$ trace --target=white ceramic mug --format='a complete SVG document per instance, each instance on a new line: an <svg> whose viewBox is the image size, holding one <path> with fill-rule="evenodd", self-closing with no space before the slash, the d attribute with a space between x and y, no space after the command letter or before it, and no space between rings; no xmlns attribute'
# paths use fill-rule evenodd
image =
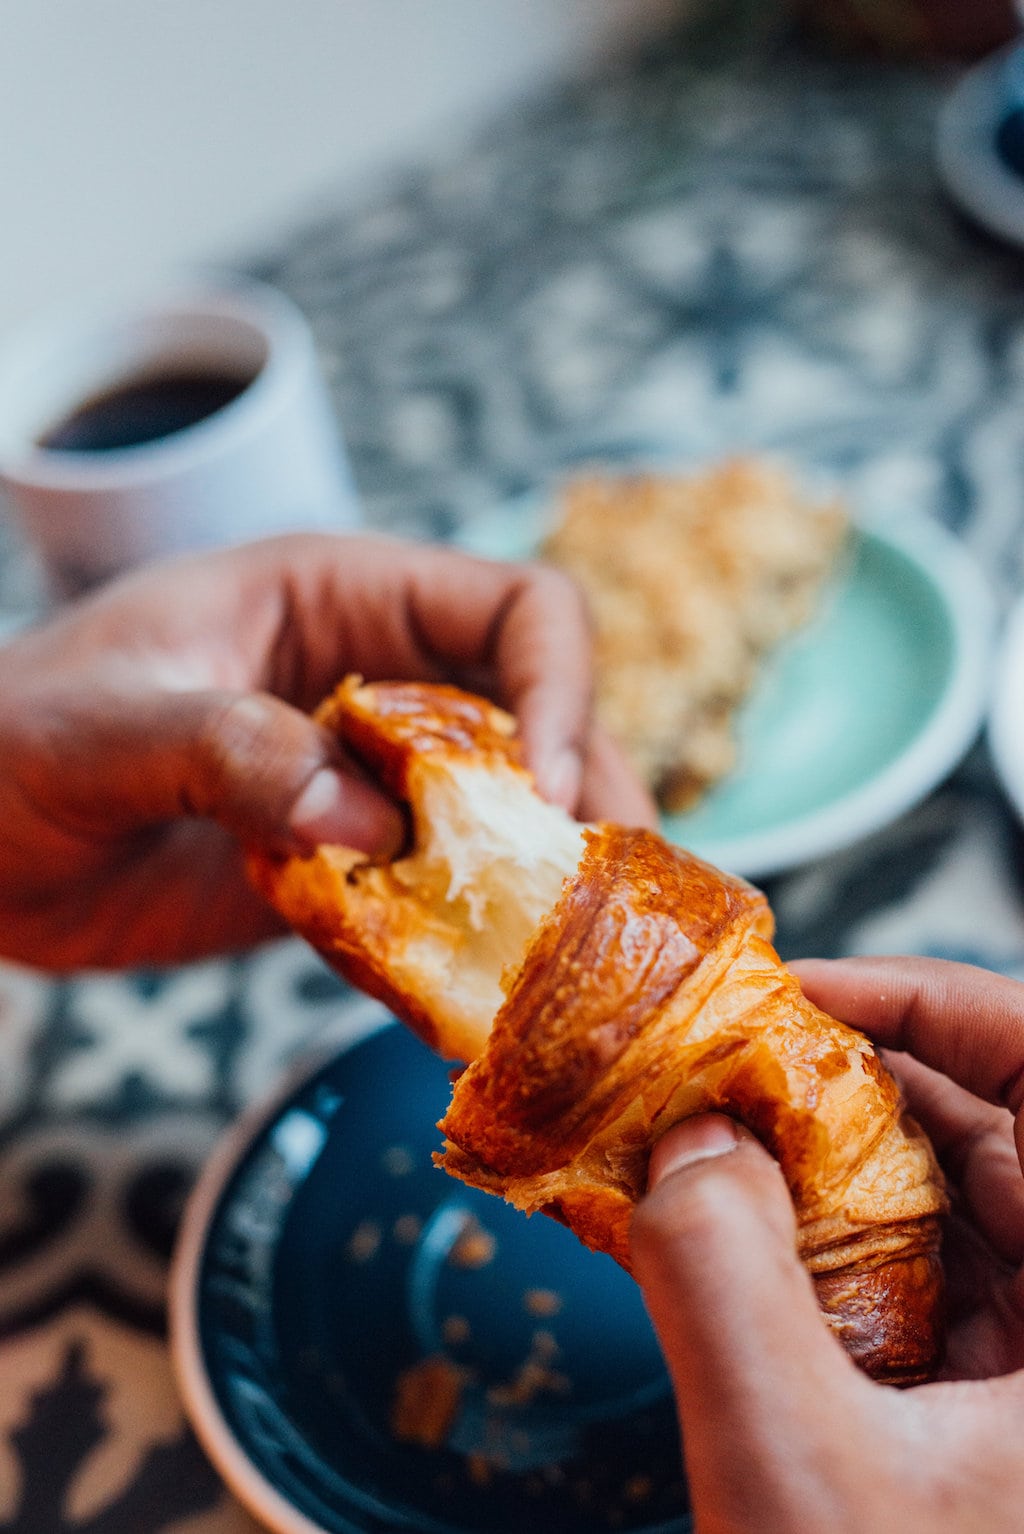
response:
<svg viewBox="0 0 1024 1534"><path fill-rule="evenodd" d="M138 302L28 329L4 348L0 361L0 481L57 597L72 596L132 566L177 551L231 544L286 530L351 528L359 522L357 498L308 323L281 292L260 284L219 281ZM192 401L215 398L220 379L222 402L177 426L130 441L114 432L114 445L81 445L98 410L107 414L127 391L138 408L140 393L176 389L180 408L187 379ZM211 383L205 395L197 379Z"/></svg>

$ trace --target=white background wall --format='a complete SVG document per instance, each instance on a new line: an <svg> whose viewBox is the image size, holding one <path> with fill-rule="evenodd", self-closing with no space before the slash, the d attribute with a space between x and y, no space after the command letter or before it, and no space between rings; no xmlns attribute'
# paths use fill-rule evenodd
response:
<svg viewBox="0 0 1024 1534"><path fill-rule="evenodd" d="M224 259L274 238L329 192L335 198L360 195L384 169L434 153L488 116L560 76L582 74L643 43L679 14L681 0L0 0L0 341L12 326L41 310L134 282L146 283L177 262Z"/></svg>

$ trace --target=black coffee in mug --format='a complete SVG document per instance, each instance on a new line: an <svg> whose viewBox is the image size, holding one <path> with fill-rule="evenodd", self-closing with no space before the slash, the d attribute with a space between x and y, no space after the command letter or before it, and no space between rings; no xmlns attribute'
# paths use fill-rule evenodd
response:
<svg viewBox="0 0 1024 1534"><path fill-rule="evenodd" d="M38 445L46 450L82 453L110 452L158 441L209 418L237 398L252 381L252 377L220 372L189 370L136 376L88 398L38 438Z"/></svg>
<svg viewBox="0 0 1024 1534"><path fill-rule="evenodd" d="M261 284L233 277L229 280L204 278L194 291L175 286L148 298L141 295L29 325L0 350L0 491L15 513L56 601L66 600L141 564L191 550L221 548L286 532L345 531L359 524L359 507L311 328L303 313L286 295Z"/></svg>

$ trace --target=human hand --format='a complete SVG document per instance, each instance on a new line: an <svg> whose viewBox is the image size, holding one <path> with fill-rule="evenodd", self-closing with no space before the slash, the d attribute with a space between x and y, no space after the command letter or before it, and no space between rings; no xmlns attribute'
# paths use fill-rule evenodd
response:
<svg viewBox="0 0 1024 1534"><path fill-rule="evenodd" d="M809 1277L796 1255L796 1220L777 1166L757 1142L718 1114L691 1119L667 1134L652 1157L649 1190L633 1222L634 1266L664 1350L676 1392L697 1534L1008 1534L1021 1528L1024 1491L1024 985L968 966L920 959L857 959L793 964L810 1000L885 1045L912 1112L929 1134L950 1180L953 1204L944 1256L949 1288L950 1334L941 1380L904 1391L874 1383L857 1370L822 1321Z"/></svg>
<svg viewBox="0 0 1024 1534"><path fill-rule="evenodd" d="M373 537L291 536L178 560L128 576L0 648L0 954L53 969L169 962L245 946L281 930L277 919L247 884L239 851L240 839L294 852L326 839L381 853L396 848L405 832L401 812L363 778L307 712L348 672L381 678L451 680L488 694L518 716L527 760L544 794L584 817L650 821L654 809L614 747L589 718L589 639L581 599L562 575L537 566L496 564L448 549Z"/></svg>

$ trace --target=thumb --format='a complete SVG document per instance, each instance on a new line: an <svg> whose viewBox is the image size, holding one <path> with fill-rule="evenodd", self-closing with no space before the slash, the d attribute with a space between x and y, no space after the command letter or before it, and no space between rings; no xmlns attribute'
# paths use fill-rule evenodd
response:
<svg viewBox="0 0 1024 1534"><path fill-rule="evenodd" d="M795 1216L789 1193L777 1164L753 1137L724 1116L702 1115L676 1126L659 1143L652 1158L647 1196L640 1202L632 1226L633 1268L661 1342L676 1394L695 1509L720 1507L730 1485L743 1502L768 1495L783 1461L810 1454L820 1444L829 1413L838 1414L861 1382L820 1315L810 1277L798 1257Z"/></svg>
<svg viewBox="0 0 1024 1534"><path fill-rule="evenodd" d="M215 691L157 691L130 699L123 697L64 721L70 749L61 759L61 803L85 833L121 834L190 814L213 819L246 842L279 851L306 851L318 842L329 841L384 855L398 850L406 831L400 809L360 775L329 733L305 714L270 694Z"/></svg>

